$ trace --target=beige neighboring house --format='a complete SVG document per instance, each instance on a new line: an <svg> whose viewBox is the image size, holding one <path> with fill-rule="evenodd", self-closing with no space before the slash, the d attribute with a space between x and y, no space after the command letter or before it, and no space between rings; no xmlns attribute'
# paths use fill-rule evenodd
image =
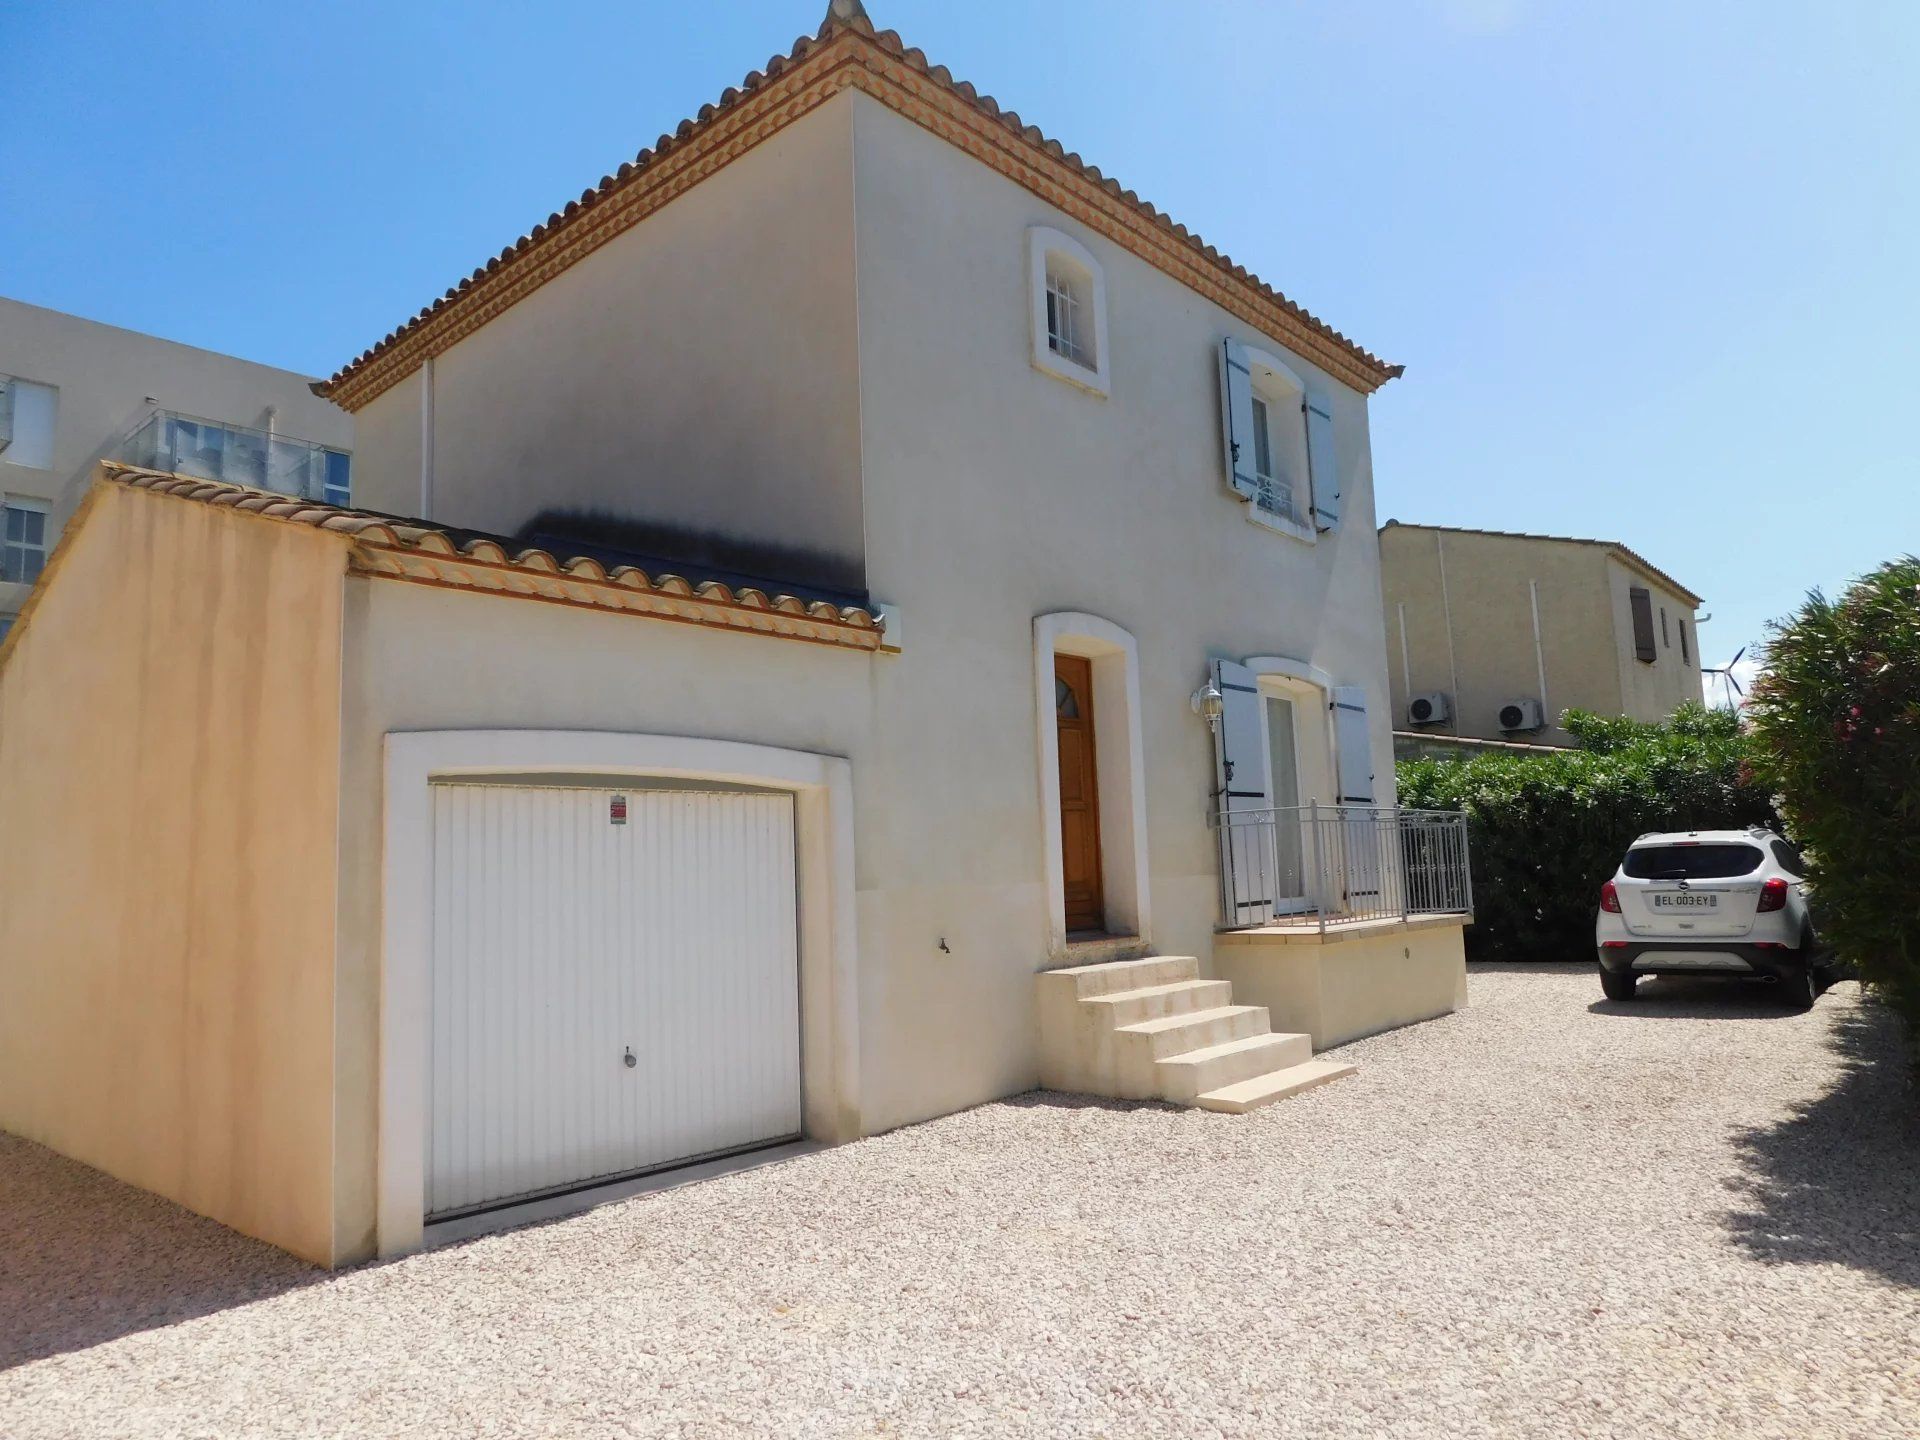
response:
<svg viewBox="0 0 1920 1440"><path fill-rule="evenodd" d="M1467 857L1458 823L1396 811L1367 397L1399 373L840 0L821 29L589 190L318 388L356 419L353 509L140 467L104 465L0 661L0 1124L326 1265L393 1253L617 1192L674 1167L866 1135L1047 1084L1243 1111L1346 1072L1313 1051L1461 1004Z"/></svg>
<svg viewBox="0 0 1920 1440"><path fill-rule="evenodd" d="M312 391L309 377L0 297L0 638L11 628L96 462L114 459L348 503L351 495L352 416Z"/></svg>
<svg viewBox="0 0 1920 1440"><path fill-rule="evenodd" d="M1696 613L1702 598L1619 542L1389 522L1379 532L1394 730L1429 740L1449 736L1550 745L1572 743L1558 721L1569 708L1656 722L1703 695Z"/></svg>

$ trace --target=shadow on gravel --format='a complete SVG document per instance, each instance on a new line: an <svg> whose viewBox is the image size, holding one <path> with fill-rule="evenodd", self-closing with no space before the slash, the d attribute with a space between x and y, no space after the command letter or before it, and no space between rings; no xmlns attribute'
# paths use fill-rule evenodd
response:
<svg viewBox="0 0 1920 1440"><path fill-rule="evenodd" d="M270 1297L329 1278L326 1272L35 1144L0 1132L0 1370Z"/></svg>
<svg viewBox="0 0 1920 1440"><path fill-rule="evenodd" d="M1894 1016L1868 999L1833 1016L1829 1039L1841 1061L1834 1086L1777 1126L1750 1128L1735 1137L1744 1172L1729 1184L1751 1207L1729 1213L1728 1225L1737 1243L1759 1260L1772 1264L1831 1263L1874 1274L1903 1287L1920 1288L1920 1104Z"/></svg>
<svg viewBox="0 0 1920 1440"><path fill-rule="evenodd" d="M992 1103L1012 1108L1038 1108L1068 1110L1095 1110L1117 1112L1152 1110L1176 1111L1186 1108L1158 1100L1129 1100L1075 1093L1036 1089L1007 1097Z"/></svg>
<svg viewBox="0 0 1920 1440"><path fill-rule="evenodd" d="M1574 956L1558 961L1511 961L1468 958L1465 968L1469 974L1534 974L1564 977L1578 972L1582 967L1597 974L1596 962L1589 955Z"/></svg>
<svg viewBox="0 0 1920 1440"><path fill-rule="evenodd" d="M1623 1002L1597 998L1587 1008L1593 1013L1641 1018L1781 1020L1805 1014L1782 1002L1775 987L1752 981L1664 976L1642 978L1633 1000ZM1597 993L1599 985L1597 968L1593 983Z"/></svg>

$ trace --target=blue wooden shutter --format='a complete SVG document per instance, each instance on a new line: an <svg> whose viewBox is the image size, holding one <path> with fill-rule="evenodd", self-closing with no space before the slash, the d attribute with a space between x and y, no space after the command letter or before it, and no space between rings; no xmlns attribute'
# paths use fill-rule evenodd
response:
<svg viewBox="0 0 1920 1440"><path fill-rule="evenodd" d="M1259 923L1271 918L1273 902L1272 829L1267 786L1266 746L1262 702L1253 673L1246 666L1225 660L1212 662L1212 681L1222 696L1222 715L1216 731L1216 806L1223 900L1227 917L1235 924Z"/></svg>
<svg viewBox="0 0 1920 1440"><path fill-rule="evenodd" d="M1333 419L1329 403L1324 398L1309 396L1305 403L1312 506L1315 528L1321 531L1331 531L1339 526L1342 502Z"/></svg>
<svg viewBox="0 0 1920 1440"><path fill-rule="evenodd" d="M1339 804L1374 804L1374 765L1364 690L1359 687L1335 687L1332 693L1338 772Z"/></svg>
<svg viewBox="0 0 1920 1440"><path fill-rule="evenodd" d="M1230 338L1223 342L1220 353L1221 391L1226 478L1230 488L1243 497L1252 498L1259 489L1255 473L1254 420L1250 363L1244 346Z"/></svg>
<svg viewBox="0 0 1920 1440"><path fill-rule="evenodd" d="M1224 810L1266 809L1272 804L1267 791L1264 725L1256 679L1248 668L1232 661L1213 661L1213 682L1222 694L1222 718L1218 730L1216 784L1220 790Z"/></svg>

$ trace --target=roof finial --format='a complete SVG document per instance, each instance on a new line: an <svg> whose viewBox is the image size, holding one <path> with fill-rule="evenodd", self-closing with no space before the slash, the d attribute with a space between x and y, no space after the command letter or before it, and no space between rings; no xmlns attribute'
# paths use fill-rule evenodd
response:
<svg viewBox="0 0 1920 1440"><path fill-rule="evenodd" d="M861 0L830 0L826 20L829 25L836 23L849 24L857 20L867 22L870 27L871 23Z"/></svg>

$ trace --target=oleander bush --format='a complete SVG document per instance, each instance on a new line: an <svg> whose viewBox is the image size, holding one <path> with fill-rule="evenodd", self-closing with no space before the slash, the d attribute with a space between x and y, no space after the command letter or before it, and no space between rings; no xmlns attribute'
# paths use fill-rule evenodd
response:
<svg viewBox="0 0 1920 1440"><path fill-rule="evenodd" d="M1633 838L1648 832L1779 825L1767 788L1755 774L1755 745L1732 713L1691 705L1660 725L1569 711L1561 721L1579 747L1549 755L1496 753L1462 761L1424 759L1401 762L1397 768L1400 804L1409 808L1462 809L1468 817L1476 923L1468 932L1471 951L1481 958L1520 960L1591 960L1599 888L1614 872Z"/></svg>
<svg viewBox="0 0 1920 1440"><path fill-rule="evenodd" d="M1910 556L1884 566L1852 585L1836 602L1815 591L1797 613L1772 627L1766 673L1755 688L1750 709L1761 767L1809 860L1809 884L1817 897L1823 941L1906 1021L1910 1037L1920 1037L1920 559Z"/></svg>

